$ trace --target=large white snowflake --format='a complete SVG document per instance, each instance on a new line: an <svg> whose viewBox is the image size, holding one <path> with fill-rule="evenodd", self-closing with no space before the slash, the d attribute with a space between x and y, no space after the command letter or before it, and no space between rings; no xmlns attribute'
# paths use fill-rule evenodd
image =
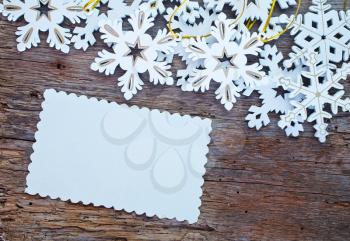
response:
<svg viewBox="0 0 350 241"><path fill-rule="evenodd" d="M295 108L284 115L282 115L279 124L281 128L288 126L291 122L296 120L296 118L300 118L309 122L315 122L314 127L316 131L315 135L319 140L321 142L325 142L328 133L326 120L332 118L332 114L337 114L339 108L345 111L350 111L350 98L343 99L344 92L343 87L340 83L341 80L345 80L350 72L350 64L345 64L334 73L325 65L318 65L318 57L316 53L308 53L306 63L308 70L302 71L296 82L292 81L287 77L279 79L279 83L286 89L291 90L291 98L302 94L302 98L291 102Z"/></svg>
<svg viewBox="0 0 350 241"><path fill-rule="evenodd" d="M135 0L129 5L123 0L101 0L97 6L89 13L87 15L85 26L82 27L80 26L75 27L73 34L72 41L76 49L82 49L86 50L89 46L95 44L96 40L94 36L94 32L98 30L99 26L99 22L108 19L114 20L118 20L124 18L124 17L133 13L138 9L141 2L141 0Z"/></svg>
<svg viewBox="0 0 350 241"><path fill-rule="evenodd" d="M331 9L331 5L325 0L312 0L313 4L310 8L310 11L303 16L299 14L292 27L291 35L295 35L294 41L295 45L292 49L294 51L289 54L290 58L284 62L285 67L290 67L294 64L297 65L301 63L308 52L313 51L318 53L318 58L320 63L327 65L331 63L339 63L348 60L350 55L350 12L346 13L342 11L339 12ZM290 21L290 17L288 19L285 15L281 17L281 21L286 23Z"/></svg>
<svg viewBox="0 0 350 241"><path fill-rule="evenodd" d="M165 29L158 31L157 35L153 38L146 33L154 24L154 18L149 15L149 12L139 11L129 16L129 22L133 30L131 31L123 31L123 23L117 20L113 21L102 21L100 24L100 30L102 34L102 38L107 43L113 43L113 53L103 50L97 54L99 55L92 64L91 68L96 71L103 72L107 75L113 74L118 66L126 73L118 78L118 85L122 87L122 91L126 99L131 99L138 91L142 89L143 82L139 74L149 72L149 80L155 84L173 84L173 79L169 70L171 66L164 60L158 60L159 53L171 54L176 43Z"/></svg>
<svg viewBox="0 0 350 241"><path fill-rule="evenodd" d="M241 92L245 86L253 88L266 82L265 73L261 70L262 66L257 63L247 65L247 59L248 55L257 56L261 50L260 47L264 44L259 41L256 33L251 34L247 32L241 35L238 41L235 37L238 33L231 24L232 20L226 18L225 14L220 14L215 22L215 26L212 27L211 34L212 40L208 41L208 38L203 38L191 39L186 47L186 52L188 52L188 58L195 60L203 60L203 67L198 68L194 68L189 77L187 86L188 90L192 90L196 91L200 90L203 92L209 89L210 83L212 80L220 84L219 88L216 91L216 98L221 100L227 110L231 109L236 101L236 97L239 97Z"/></svg>
<svg viewBox="0 0 350 241"><path fill-rule="evenodd" d="M4 0L2 9L1 7L3 16L7 17L11 21L15 21L23 16L25 21L29 24L18 27L18 30L15 35L18 35L17 42L18 42L17 47L19 51L23 51L32 47L32 46L36 47L40 42L39 31L48 32L47 44L49 42L50 47L54 47L59 50L66 53L69 52L69 48L68 44L70 43L71 34L69 29L61 27L60 25L66 17L71 23L79 23L81 19L85 18L83 11L82 5L78 4L73 1L61 0Z"/></svg>
<svg viewBox="0 0 350 241"><path fill-rule="evenodd" d="M263 50L260 54L260 64L269 70L267 76L269 80L268 84L256 87L256 89L259 94L262 101L262 106L251 106L249 110L250 113L246 116L246 119L250 128L255 128L258 130L263 126L270 124L269 112L274 112L277 114L284 114L294 109L293 108L289 95L286 91L283 93L278 93L279 79L288 77L292 82L301 71L301 68L297 68L291 71L286 71L279 66L283 59L282 53L278 51L276 46L265 45ZM293 134L296 135L301 131L303 131L303 127L300 123L293 121L286 126L285 129L287 135ZM249 89L243 92L246 95L250 95L251 91Z"/></svg>

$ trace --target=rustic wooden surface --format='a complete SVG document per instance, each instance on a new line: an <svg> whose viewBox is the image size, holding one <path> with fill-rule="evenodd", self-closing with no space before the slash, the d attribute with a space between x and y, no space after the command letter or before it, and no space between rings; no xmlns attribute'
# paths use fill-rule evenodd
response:
<svg viewBox="0 0 350 241"><path fill-rule="evenodd" d="M161 87L146 83L143 91L127 103L181 113L213 118L213 129L202 200L201 214L198 224L191 225L170 220L161 220L114 210L65 202L24 194L26 175L38 120L43 91L48 87L103 98L121 103L125 102L115 83L116 77L106 77L89 70L89 65L103 45L99 39L97 45L85 53L72 49L69 56L50 48L43 40L40 47L21 53L17 53L14 32L23 22L10 23L1 18L0 23L0 226L0 240L80 240L84 241L99 240L237 240L350 240L350 113L340 113L330 123L330 135L326 144L321 144L313 137L312 124L306 124L306 131L298 138L287 138L276 125L277 117L273 116L273 123L259 132L248 128L244 118L250 105L259 103L258 97L242 98L231 112L226 112L216 100L213 91L206 94L183 93L175 86ZM278 43L285 54L290 50L290 37L285 37ZM342 0L336 0L333 6L339 9L342 5ZM303 1L303 13L309 5L311 0ZM350 84L346 83L346 89L350 91Z"/></svg>

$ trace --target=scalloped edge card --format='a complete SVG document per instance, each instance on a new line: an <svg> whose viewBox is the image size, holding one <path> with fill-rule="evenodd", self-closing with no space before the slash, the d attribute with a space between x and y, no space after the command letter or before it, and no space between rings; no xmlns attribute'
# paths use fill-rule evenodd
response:
<svg viewBox="0 0 350 241"><path fill-rule="evenodd" d="M211 125L211 120L197 117L184 116L134 106L120 105L114 102L110 103L104 100L60 92L51 89L45 91L43 103L35 139L27 181L26 193L33 195L48 196L53 199L70 200L74 203L81 202L86 205L91 203L96 206L102 206L139 214L145 214L150 217L156 215L160 218L175 218L179 221L197 222L200 212L203 178L210 139Z"/></svg>

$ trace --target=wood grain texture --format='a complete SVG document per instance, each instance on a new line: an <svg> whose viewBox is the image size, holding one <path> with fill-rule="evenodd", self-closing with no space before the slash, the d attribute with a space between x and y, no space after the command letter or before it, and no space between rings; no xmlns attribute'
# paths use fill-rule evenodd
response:
<svg viewBox="0 0 350 241"><path fill-rule="evenodd" d="M89 66L103 45L101 40L86 52L72 49L68 56L49 48L43 39L40 47L22 53L16 52L15 27L22 25L23 21L9 23L3 17L0 21L0 226L0 240L12 241L53 240L85 241L100 240L128 241L135 240L204 240L212 241L235 240L245 241L252 240L332 240L343 241L350 239L350 113L340 113L330 121L328 143L321 144L313 137L312 124L305 125L305 132L298 138L287 138L276 125L278 119L275 115L271 124L259 132L248 128L244 119L251 104L260 104L257 96L241 98L232 111L228 112L216 101L213 89L205 94L184 93L176 86L155 86L146 82L143 90L127 104L213 118L213 129L202 200L201 215L198 224L191 225L170 220L161 220L109 209L65 202L24 194L26 174L40 112L43 92L47 87L102 98L121 103L126 103L116 85L116 76L107 77L89 70ZM285 35L277 44L285 54L290 51L291 38ZM335 8L341 9L342 0L331 1ZM311 1L305 0L302 7L304 13ZM173 71L182 63L175 61ZM350 85L348 81L345 86L349 93Z"/></svg>

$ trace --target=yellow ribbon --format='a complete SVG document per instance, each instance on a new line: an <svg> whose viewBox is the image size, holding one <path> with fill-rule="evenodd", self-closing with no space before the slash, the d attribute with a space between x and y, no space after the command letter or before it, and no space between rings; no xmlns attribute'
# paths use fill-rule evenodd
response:
<svg viewBox="0 0 350 241"><path fill-rule="evenodd" d="M96 7L100 2L102 0L90 0L83 6L83 10L87 12L89 12L96 8Z"/></svg>
<svg viewBox="0 0 350 241"><path fill-rule="evenodd" d="M276 34L271 37L263 39L264 38L260 38L260 41L264 43L267 43L279 37L288 31L291 26L295 21L299 12L301 5L301 1L303 0L298 0L298 3L296 11L293 17L293 18L282 31ZM269 15L263 28L262 32L265 33L268 27L274 11L274 9L276 5L277 0L273 0L270 11Z"/></svg>
<svg viewBox="0 0 350 241"><path fill-rule="evenodd" d="M179 34L174 32L172 27L172 23L173 19L178 12L188 1L189 0L185 0L181 2L179 6L176 7L174 11L170 16L168 23L168 28L171 35L176 39L180 37L180 35ZM241 10L239 15L237 17L229 26L236 25L242 16L247 6L247 0L244 0L244 3ZM210 36L211 35L209 32L208 34L202 35L186 35L182 36L183 39L198 38L206 38Z"/></svg>
<svg viewBox="0 0 350 241"><path fill-rule="evenodd" d="M249 30L252 28L257 21L255 18L252 22L250 19L249 19L246 25L246 26L248 29Z"/></svg>

